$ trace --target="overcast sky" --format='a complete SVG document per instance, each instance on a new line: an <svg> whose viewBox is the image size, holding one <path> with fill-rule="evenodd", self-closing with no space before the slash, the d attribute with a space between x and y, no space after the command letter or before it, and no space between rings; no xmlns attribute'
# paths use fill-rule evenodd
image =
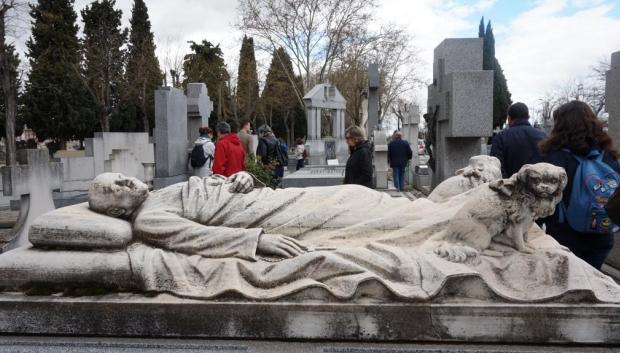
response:
<svg viewBox="0 0 620 353"><path fill-rule="evenodd" d="M412 45L420 51L424 66L419 70L429 82L433 73L431 67L433 49L446 37L476 37L481 16L492 21L496 40L496 55L505 72L509 87L515 101L523 101L535 109L539 98L569 79L587 75L590 67L600 59L620 50L620 1L614 0L379 0L380 6L375 13L379 21L401 24L409 30L413 37ZM199 41L206 39L214 43L219 43L224 52L229 69L236 70L242 33L235 29L237 18L237 0L146 0L157 43L160 60L178 51L182 54L188 50L187 40ZM123 10L123 21L127 27L133 0L117 0L117 7ZM23 44L29 36L28 31L22 31L17 40L18 47L23 51ZM90 0L75 0L75 7L79 18L79 12ZM426 94L420 90L415 98L422 103ZM258 55L265 61L269 60L267 55Z"/></svg>

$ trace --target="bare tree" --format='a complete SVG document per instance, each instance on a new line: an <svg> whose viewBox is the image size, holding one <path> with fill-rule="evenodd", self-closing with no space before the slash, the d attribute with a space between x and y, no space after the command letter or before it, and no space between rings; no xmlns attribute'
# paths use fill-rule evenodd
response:
<svg viewBox="0 0 620 353"><path fill-rule="evenodd" d="M10 26L12 22L16 17L21 7L25 6L25 2L17 0L0 0L0 86L4 94L4 104L6 111L5 115L6 161L7 165L16 165L15 144L15 123L17 112L17 87L16 80L14 76L15 71L13 54L10 48L13 44L7 42L8 33L11 31Z"/></svg>
<svg viewBox="0 0 620 353"><path fill-rule="evenodd" d="M186 43L181 41L179 37L175 37L167 36L163 42L158 43L158 46L163 54L163 61L164 75L170 75L171 81L171 86L177 88L181 87L182 83L180 79L183 75L183 65L185 54L185 47L180 43Z"/></svg>
<svg viewBox="0 0 620 353"><path fill-rule="evenodd" d="M376 5L376 0L241 0L239 6L240 19L239 28L256 38L258 47L271 53L280 47L284 47L290 54L294 65L298 74L303 77L303 86L301 91L296 89L297 98L302 105L303 91L309 89L313 83L323 81L330 72L338 55L344 51L349 44L349 38L360 29L366 28L371 18L370 12ZM295 78L289 77L290 81L294 86Z"/></svg>

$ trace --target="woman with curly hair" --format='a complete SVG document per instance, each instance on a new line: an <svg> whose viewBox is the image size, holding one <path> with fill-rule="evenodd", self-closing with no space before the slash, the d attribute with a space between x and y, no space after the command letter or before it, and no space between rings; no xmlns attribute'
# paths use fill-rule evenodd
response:
<svg viewBox="0 0 620 353"><path fill-rule="evenodd" d="M602 161L613 169L616 173L620 174L620 166L617 161L619 154L614 148L610 136L604 131L603 126L590 107L586 103L579 101L572 101L557 108L553 114L554 124L553 129L549 137L540 142L539 147L544 161L565 168L568 178L568 184L564 190L562 202L557 206L555 214L543 220L546 225L546 231L560 243L568 248L575 254L599 270L614 245L614 234L601 234L580 232L573 229L565 219L559 215L561 207L568 207L572 192L576 172L580 164L577 158L585 158L594 151L603 154Z"/></svg>

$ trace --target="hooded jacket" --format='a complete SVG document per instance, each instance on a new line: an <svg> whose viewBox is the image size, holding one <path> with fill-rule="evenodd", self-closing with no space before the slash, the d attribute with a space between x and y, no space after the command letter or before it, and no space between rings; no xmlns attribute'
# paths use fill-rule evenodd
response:
<svg viewBox="0 0 620 353"><path fill-rule="evenodd" d="M345 171L344 184L356 184L365 186L373 189L373 178L372 155L370 144L368 141L363 141L351 149L351 153L347 161Z"/></svg>
<svg viewBox="0 0 620 353"><path fill-rule="evenodd" d="M245 155L244 148L237 134L233 133L229 133L221 136L218 140L215 150L215 158L213 164L213 173L228 177L240 171L245 171Z"/></svg>
<svg viewBox="0 0 620 353"><path fill-rule="evenodd" d="M203 148L204 154L207 159L206 163L202 167L194 168L194 176L205 177L212 175L212 167L214 162L215 146L209 137L203 134L194 141L195 146L202 146Z"/></svg>

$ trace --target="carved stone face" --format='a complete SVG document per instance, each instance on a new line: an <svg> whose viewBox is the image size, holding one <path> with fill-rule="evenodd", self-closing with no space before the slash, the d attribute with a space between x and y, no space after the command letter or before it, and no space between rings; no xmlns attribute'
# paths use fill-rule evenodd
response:
<svg viewBox="0 0 620 353"><path fill-rule="evenodd" d="M148 196L148 186L136 178L128 177L118 173L103 173L96 177L91 183L89 189L89 205L91 209L97 212L106 214L113 217L120 217L129 215L142 204Z"/></svg>
<svg viewBox="0 0 620 353"><path fill-rule="evenodd" d="M547 163L540 163L532 165L524 165L518 173L517 178L519 182L524 184L526 190L535 197L539 201L535 211L539 217L545 217L554 213L555 207L561 200L563 191L567 183L567 176L564 169Z"/></svg>
<svg viewBox="0 0 620 353"><path fill-rule="evenodd" d="M483 183L502 178L501 169L501 162L495 157L483 155L478 156L474 156L470 158L468 166L455 172L457 175L461 175L467 178L473 178L480 183Z"/></svg>

